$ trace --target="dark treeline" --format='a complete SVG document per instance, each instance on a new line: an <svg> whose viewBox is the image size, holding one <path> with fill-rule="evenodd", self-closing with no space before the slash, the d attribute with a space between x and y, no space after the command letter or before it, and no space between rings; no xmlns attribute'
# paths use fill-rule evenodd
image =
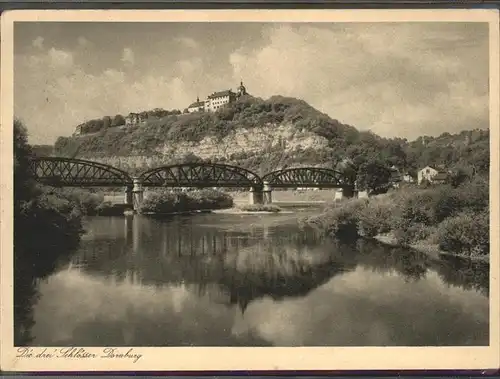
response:
<svg viewBox="0 0 500 379"><path fill-rule="evenodd" d="M18 121L14 121L14 281L14 342L16 346L30 344L30 331L33 321L33 306L37 299L37 283L48 276L61 264L67 262L78 245L82 231L82 212L77 203L47 188L40 186L33 180L29 165L29 160L33 152L27 141L26 128Z"/></svg>
<svg viewBox="0 0 500 379"><path fill-rule="evenodd" d="M102 118L89 120L83 123L78 125L77 128L81 134L95 133L108 128L114 127L121 126L125 125L125 118L122 114L118 114L114 116L105 116ZM182 113L178 110L169 111L160 108L156 108L148 111L144 111L137 113L141 119L147 119L151 120L160 118L165 117L169 115L176 115Z"/></svg>

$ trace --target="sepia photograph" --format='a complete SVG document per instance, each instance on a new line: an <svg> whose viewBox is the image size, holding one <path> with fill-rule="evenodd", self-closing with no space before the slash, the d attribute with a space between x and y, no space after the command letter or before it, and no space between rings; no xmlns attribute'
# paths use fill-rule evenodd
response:
<svg viewBox="0 0 500 379"><path fill-rule="evenodd" d="M498 367L498 128L498 11L371 12L215 11L6 12L2 17L2 335L2 369L92 369L151 368L176 370L256 367L260 369L359 367L352 347L375 354L362 365L405 368Z"/></svg>

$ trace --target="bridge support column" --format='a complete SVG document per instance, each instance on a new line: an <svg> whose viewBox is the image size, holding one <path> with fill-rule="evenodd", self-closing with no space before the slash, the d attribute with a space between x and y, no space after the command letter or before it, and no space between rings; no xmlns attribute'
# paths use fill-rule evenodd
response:
<svg viewBox="0 0 500 379"><path fill-rule="evenodd" d="M264 202L264 197L262 189L258 188L251 187L250 190L249 199L249 203L250 205L259 204L263 204Z"/></svg>
<svg viewBox="0 0 500 379"><path fill-rule="evenodd" d="M354 197L355 191L354 192L354 187L350 186L349 186L342 188L343 197L351 198Z"/></svg>
<svg viewBox="0 0 500 379"><path fill-rule="evenodd" d="M134 178L133 181L134 185L132 190L133 198L133 207L134 211L137 211L140 207L143 201L144 197L144 190L143 188L141 179L137 178Z"/></svg>
<svg viewBox="0 0 500 379"><path fill-rule="evenodd" d="M133 186L127 186L125 190L125 194L124 203L125 204L132 206L133 206Z"/></svg>
<svg viewBox="0 0 500 379"><path fill-rule="evenodd" d="M337 189L335 193L335 197L334 199L335 201L339 201L343 199L344 195L343 194L343 189L341 188L339 189Z"/></svg>
<svg viewBox="0 0 500 379"><path fill-rule="evenodd" d="M269 184L268 182L264 182L263 191L263 204L271 204L272 202L272 188Z"/></svg>

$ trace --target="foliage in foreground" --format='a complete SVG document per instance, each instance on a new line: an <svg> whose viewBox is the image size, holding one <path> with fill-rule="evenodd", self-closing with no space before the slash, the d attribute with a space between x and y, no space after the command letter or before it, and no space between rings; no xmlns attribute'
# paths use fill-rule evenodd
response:
<svg viewBox="0 0 500 379"><path fill-rule="evenodd" d="M470 256L485 255L489 254L489 188L487 179L477 176L472 181L464 183L456 188L447 186L424 189L406 189L367 199L354 199L326 209L322 214L309 218L307 222L329 235L342 238L372 237L390 232L399 245L406 246L422 242L429 244L438 244L441 250L455 254Z"/></svg>
<svg viewBox="0 0 500 379"><path fill-rule="evenodd" d="M82 231L82 225L81 221L82 213L80 207L74 200L40 186L33 180L29 166L29 159L31 155L31 150L28 144L26 131L22 123L16 120L14 124L14 153L15 159L14 170L14 257L16 262L22 261L31 263L31 267L38 275L42 276L51 271L52 267L61 256L70 253L72 248L77 245Z"/></svg>
<svg viewBox="0 0 500 379"><path fill-rule="evenodd" d="M33 323L33 305L37 298L36 281L49 275L55 270L58 265L68 260L79 242L82 231L82 214L77 203L67 198L62 197L38 185L33 179L29 165L29 160L32 154L31 148L28 144L26 130L20 121L14 120L14 129L14 242L14 342L16 346L26 345L31 342L30 328Z"/></svg>
<svg viewBox="0 0 500 379"><path fill-rule="evenodd" d="M82 214L88 216L92 216L100 214L100 210L104 207L106 207L106 203L104 201L104 194L101 192L93 192L85 189L73 188L47 188L47 192L48 191L62 198L64 198L77 204Z"/></svg>
<svg viewBox="0 0 500 379"><path fill-rule="evenodd" d="M186 212L200 210L210 210L231 208L233 205L233 198L226 193L214 190L206 190L187 192L174 192L163 190L164 191L150 193L144 200L139 210L139 213L158 213L160 214L180 212Z"/></svg>
<svg viewBox="0 0 500 379"><path fill-rule="evenodd" d="M460 251L468 256L485 255L489 253L489 215L486 211L478 214L471 213L466 211L445 220L439 225L437 236L439 247L444 251Z"/></svg>

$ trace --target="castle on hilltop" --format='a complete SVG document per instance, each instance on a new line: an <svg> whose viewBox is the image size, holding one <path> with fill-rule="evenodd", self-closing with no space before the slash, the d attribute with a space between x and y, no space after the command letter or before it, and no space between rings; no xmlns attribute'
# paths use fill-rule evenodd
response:
<svg viewBox="0 0 500 379"><path fill-rule="evenodd" d="M197 101L189 105L187 109L188 113L198 112L202 111L213 112L226 105L235 101L240 97L247 94L246 88L241 81L236 93L231 90L232 89L215 92L208 96L205 101L200 101L198 96Z"/></svg>
<svg viewBox="0 0 500 379"><path fill-rule="evenodd" d="M87 121L77 126L73 135L77 136L85 134L95 133L101 130L111 127L126 127L144 125L150 117L159 118L171 115L181 115L181 110L166 111L160 108L156 108L150 111L145 111L138 113L129 113L127 116L117 115L113 117L107 116L101 119L96 119ZM230 89L212 93L203 102L197 97L197 101L188 106L184 111L185 113L202 112L214 112L226 105L232 103L242 96L248 94L242 80L235 93Z"/></svg>

